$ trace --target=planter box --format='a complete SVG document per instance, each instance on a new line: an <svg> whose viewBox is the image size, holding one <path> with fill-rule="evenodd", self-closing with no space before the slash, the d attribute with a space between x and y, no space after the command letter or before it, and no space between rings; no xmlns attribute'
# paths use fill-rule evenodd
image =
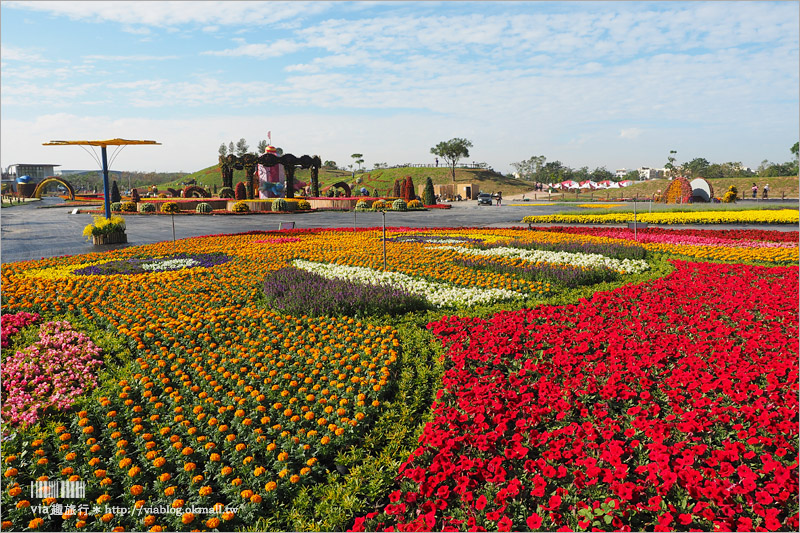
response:
<svg viewBox="0 0 800 533"><path fill-rule="evenodd" d="M648 223L638 222L634 222L630 221L626 224L628 224L628 229L630 230L637 229L637 230L641 229L645 229L648 227Z"/></svg>
<svg viewBox="0 0 800 533"><path fill-rule="evenodd" d="M111 234L92 236L92 241L94 245L116 244L119 243L127 243L127 237L125 232L116 232Z"/></svg>

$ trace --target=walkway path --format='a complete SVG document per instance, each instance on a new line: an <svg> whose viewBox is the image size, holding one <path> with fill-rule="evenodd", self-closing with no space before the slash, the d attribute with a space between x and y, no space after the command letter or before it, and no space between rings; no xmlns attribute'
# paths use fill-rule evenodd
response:
<svg viewBox="0 0 800 533"><path fill-rule="evenodd" d="M173 218L168 216L144 216L132 215L126 217L128 244L95 247L82 236L83 228L93 220L89 214L70 214L73 209L65 207L40 208L38 203L2 209L0 216L0 261L3 263L94 252L127 246L173 240ZM256 230L277 230L280 221L294 221L297 228L376 227L383 225L383 216L378 213L318 212L303 214L281 215L222 215L218 216L182 215L174 216L174 230L176 239L213 234L236 233ZM475 202L454 202L450 210L432 210L421 212L386 213L386 225L397 227L527 227L520 222L525 215L551 214L568 208L564 204L552 206L477 206ZM775 229L783 231L797 231L797 226L766 226L726 225L713 227L721 229ZM41 205L52 206L63 201L57 198L44 198ZM670 228L709 228L709 226L674 226Z"/></svg>

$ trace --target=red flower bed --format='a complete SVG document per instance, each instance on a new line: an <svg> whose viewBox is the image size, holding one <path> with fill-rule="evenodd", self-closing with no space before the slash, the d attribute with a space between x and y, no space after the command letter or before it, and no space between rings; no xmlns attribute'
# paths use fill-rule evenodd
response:
<svg viewBox="0 0 800 533"><path fill-rule="evenodd" d="M435 204L433 205L425 205L424 207L428 209L450 209L452 205L448 204Z"/></svg>
<svg viewBox="0 0 800 533"><path fill-rule="evenodd" d="M723 230L648 228L639 231L640 234L685 236L737 240L755 240L775 242L798 242L799 233L795 231L753 230ZM597 236L606 236L610 230L620 231L620 235L634 234L626 229L599 227L547 227L545 228L532 228L531 231L540 231L590 235Z"/></svg>
<svg viewBox="0 0 800 533"><path fill-rule="evenodd" d="M433 408L434 420L425 427L420 446L400 468L401 489L392 493L384 511L356 519L354 529L459 530L741 530L798 530L798 268L676 262L677 270L665 278L596 295L573 306L548 306L496 315L491 319L447 317L428 326L447 347L449 368Z"/></svg>

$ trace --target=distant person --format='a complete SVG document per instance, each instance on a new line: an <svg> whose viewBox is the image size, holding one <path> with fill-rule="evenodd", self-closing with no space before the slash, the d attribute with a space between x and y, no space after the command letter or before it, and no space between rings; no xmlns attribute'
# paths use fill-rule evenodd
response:
<svg viewBox="0 0 800 533"><path fill-rule="evenodd" d="M438 167L439 161L437 156L435 159L435 163L436 167Z"/></svg>
<svg viewBox="0 0 800 533"><path fill-rule="evenodd" d="M501 206L502 200L502 194L503 193L499 192L497 194L497 206Z"/></svg>
<svg viewBox="0 0 800 533"><path fill-rule="evenodd" d="M757 198L758 188L756 184L757 183L753 183L751 190L752 190L752 198L755 199Z"/></svg>
<svg viewBox="0 0 800 533"><path fill-rule="evenodd" d="M764 188L763 189L763 194L762 198L764 199L768 199L769 184L765 184Z"/></svg>

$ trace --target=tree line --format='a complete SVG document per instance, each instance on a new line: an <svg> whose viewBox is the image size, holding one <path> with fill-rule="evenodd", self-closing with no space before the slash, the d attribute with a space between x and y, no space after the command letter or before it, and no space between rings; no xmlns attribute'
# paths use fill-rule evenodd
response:
<svg viewBox="0 0 800 533"><path fill-rule="evenodd" d="M770 177L798 175L798 149L800 143L795 143L790 149L794 159L783 163L775 163L764 159L756 170L746 168L741 162L712 163L705 158L699 157L681 164L677 163L677 150L670 150L664 167L667 173L666 177L677 176L712 178L751 177ZM638 171L632 170L620 178L604 167L596 167L593 171L586 166L576 169L570 167L557 160L548 162L544 154L511 164L520 179L541 183L550 183L570 180L579 181L589 180L597 182L607 180L615 181L640 179Z"/></svg>

